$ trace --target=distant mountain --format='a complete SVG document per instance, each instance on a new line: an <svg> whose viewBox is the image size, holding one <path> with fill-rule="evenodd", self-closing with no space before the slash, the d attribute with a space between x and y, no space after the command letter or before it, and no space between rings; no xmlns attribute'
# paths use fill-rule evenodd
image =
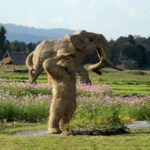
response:
<svg viewBox="0 0 150 150"><path fill-rule="evenodd" d="M65 34L71 34L75 31L74 30L59 28L46 29L30 27L20 25L12 24L4 24L0 23L0 25L2 25L6 28L7 32L7 38L9 41L13 41L17 40L19 41L23 41L27 43L34 42L38 42L42 40L49 39L58 39L63 38Z"/></svg>

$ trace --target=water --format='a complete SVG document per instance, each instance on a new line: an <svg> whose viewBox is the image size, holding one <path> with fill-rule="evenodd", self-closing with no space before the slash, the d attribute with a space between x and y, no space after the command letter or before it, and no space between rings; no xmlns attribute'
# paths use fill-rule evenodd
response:
<svg viewBox="0 0 150 150"><path fill-rule="evenodd" d="M130 129L143 128L149 128L150 126L150 122L146 121L136 121L130 124L126 124L126 126Z"/></svg>
<svg viewBox="0 0 150 150"><path fill-rule="evenodd" d="M48 129L42 129L44 130L39 130L25 131L19 131L13 134L14 135L24 135L31 136L46 135L54 136L58 136L61 134L49 134L47 130ZM130 124L126 124L127 128L132 129L145 128L149 128L150 127L150 123L147 121L135 121L135 122ZM82 129L85 130L89 130L87 129Z"/></svg>

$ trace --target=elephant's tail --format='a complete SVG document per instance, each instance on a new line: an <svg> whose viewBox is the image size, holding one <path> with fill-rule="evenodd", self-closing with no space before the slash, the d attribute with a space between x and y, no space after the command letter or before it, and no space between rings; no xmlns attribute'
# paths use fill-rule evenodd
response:
<svg viewBox="0 0 150 150"><path fill-rule="evenodd" d="M33 52L32 52L27 56L26 61L26 65L28 69L29 70L33 70L33 61L32 60L33 56Z"/></svg>

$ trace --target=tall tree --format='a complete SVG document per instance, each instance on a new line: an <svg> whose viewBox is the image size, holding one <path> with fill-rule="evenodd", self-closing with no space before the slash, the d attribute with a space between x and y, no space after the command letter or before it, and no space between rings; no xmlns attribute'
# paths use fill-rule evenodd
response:
<svg viewBox="0 0 150 150"><path fill-rule="evenodd" d="M5 52L6 50L5 46L6 38L6 30L2 25L0 28L0 51Z"/></svg>
<svg viewBox="0 0 150 150"><path fill-rule="evenodd" d="M137 45L137 47L139 51L140 54L138 58L139 64L139 68L145 68L145 67L147 63L147 59L146 50L144 46L142 45Z"/></svg>
<svg viewBox="0 0 150 150"><path fill-rule="evenodd" d="M135 40L133 36L131 35L128 36L128 40L131 44L135 44Z"/></svg>

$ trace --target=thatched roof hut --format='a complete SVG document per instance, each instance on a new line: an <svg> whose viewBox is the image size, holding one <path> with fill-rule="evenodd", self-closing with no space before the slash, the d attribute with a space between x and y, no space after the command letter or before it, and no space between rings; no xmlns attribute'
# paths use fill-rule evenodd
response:
<svg viewBox="0 0 150 150"><path fill-rule="evenodd" d="M10 64L15 65L25 65L26 56L24 52L9 52L7 51L3 58L0 62L0 64L6 65Z"/></svg>

